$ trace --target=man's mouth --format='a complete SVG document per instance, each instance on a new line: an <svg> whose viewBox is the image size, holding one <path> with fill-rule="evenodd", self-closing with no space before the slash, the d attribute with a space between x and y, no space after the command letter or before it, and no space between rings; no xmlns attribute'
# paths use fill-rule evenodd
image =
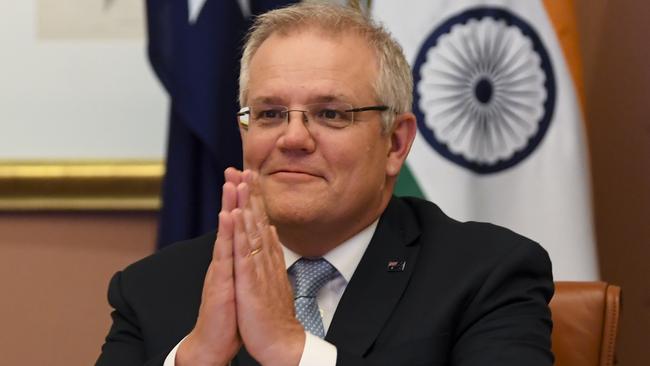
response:
<svg viewBox="0 0 650 366"><path fill-rule="evenodd" d="M323 179L323 176L315 172L311 171L296 169L278 169L273 171L268 175L276 179L291 181L307 181L317 179Z"/></svg>

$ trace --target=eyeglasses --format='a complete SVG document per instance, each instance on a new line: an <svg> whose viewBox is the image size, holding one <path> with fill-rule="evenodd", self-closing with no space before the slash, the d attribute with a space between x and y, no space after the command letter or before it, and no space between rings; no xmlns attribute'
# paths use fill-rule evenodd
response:
<svg viewBox="0 0 650 366"><path fill-rule="evenodd" d="M263 129L272 129L288 123L290 112L302 112L303 116L303 122L315 123L322 126L334 129L340 129L350 126L355 120L355 113L367 111L387 111L389 107L382 105L369 106L356 108L349 104L343 103L332 102L330 103L317 103L304 105L304 109L290 109L286 106L262 104L248 106L241 108L237 115L238 121L243 127L247 129L251 127Z"/></svg>

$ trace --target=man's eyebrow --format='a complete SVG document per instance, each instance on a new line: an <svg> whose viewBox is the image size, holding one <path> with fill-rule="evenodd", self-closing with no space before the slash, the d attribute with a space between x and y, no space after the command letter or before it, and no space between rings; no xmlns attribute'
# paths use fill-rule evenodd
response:
<svg viewBox="0 0 650 366"><path fill-rule="evenodd" d="M325 94L319 95L312 96L308 98L306 104L315 103L342 102L348 102L349 98L342 94ZM250 104L262 104L285 105L286 101L284 98L276 96L260 96L254 98L250 100Z"/></svg>
<svg viewBox="0 0 650 366"><path fill-rule="evenodd" d="M314 97L309 99L311 103L315 102L317 103L328 102L339 102L344 101L347 99L344 95L340 94L337 95L333 94L328 94L326 95L322 95Z"/></svg>
<svg viewBox="0 0 650 366"><path fill-rule="evenodd" d="M283 99L279 97L269 96L262 96L251 99L250 102L252 104L268 104L283 105Z"/></svg>

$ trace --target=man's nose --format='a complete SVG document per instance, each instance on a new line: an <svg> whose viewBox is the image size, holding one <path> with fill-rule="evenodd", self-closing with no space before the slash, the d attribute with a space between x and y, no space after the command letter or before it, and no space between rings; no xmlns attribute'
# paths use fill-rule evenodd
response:
<svg viewBox="0 0 650 366"><path fill-rule="evenodd" d="M281 149L288 150L297 150L309 153L315 149L315 141L309 126L310 122L307 118L306 112L299 110L292 110L288 112L287 119L287 124L283 133L278 140L278 144Z"/></svg>

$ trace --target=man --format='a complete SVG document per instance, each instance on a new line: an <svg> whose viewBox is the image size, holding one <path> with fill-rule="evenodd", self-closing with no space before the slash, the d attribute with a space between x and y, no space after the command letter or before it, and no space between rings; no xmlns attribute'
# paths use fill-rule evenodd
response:
<svg viewBox="0 0 650 366"><path fill-rule="evenodd" d="M551 365L549 301L553 290L548 255L536 244L505 229L481 223L459 223L445 216L435 205L422 200L392 198L394 184L416 133L416 120L410 111L412 84L409 67L399 47L386 32L353 10L329 5L303 4L267 13L257 19L246 44L241 62L239 119L246 170L226 169L218 232L173 246L126 268L112 278L108 301L114 306L113 324L97 364L102 365L160 364L173 365L499 365Z"/></svg>

